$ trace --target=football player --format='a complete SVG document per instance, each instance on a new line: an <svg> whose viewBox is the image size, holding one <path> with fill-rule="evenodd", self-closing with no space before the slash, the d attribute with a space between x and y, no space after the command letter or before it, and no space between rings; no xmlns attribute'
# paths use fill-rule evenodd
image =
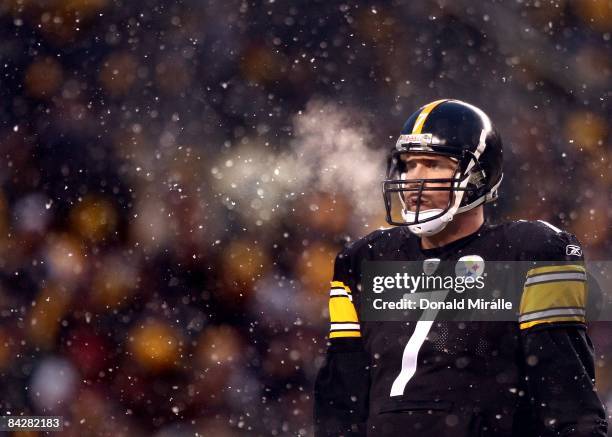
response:
<svg viewBox="0 0 612 437"><path fill-rule="evenodd" d="M388 222L396 227L378 230L348 246L336 256L329 306L331 323L326 360L316 379L314 415L316 436L499 436L606 436L607 430L606 413L595 389L593 347L585 328L586 285L582 251L575 237L544 221L519 221L493 225L484 220L483 205L496 199L502 176L502 141L488 116L481 109L460 100L437 100L420 108L407 120L389 157L387 178L382 184ZM548 261L548 265L531 269L518 288L521 295L519 318L511 322L458 322L454 321L382 322L359 321L362 264L363 260L392 261L456 260L465 255L476 255L486 261Z"/></svg>

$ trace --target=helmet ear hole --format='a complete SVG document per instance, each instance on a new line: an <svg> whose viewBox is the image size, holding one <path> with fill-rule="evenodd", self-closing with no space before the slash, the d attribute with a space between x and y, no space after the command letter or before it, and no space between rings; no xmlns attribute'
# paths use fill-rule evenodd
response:
<svg viewBox="0 0 612 437"><path fill-rule="evenodd" d="M469 178L468 185L472 186L476 189L483 187L485 183L486 177L484 170L472 170Z"/></svg>
<svg viewBox="0 0 612 437"><path fill-rule="evenodd" d="M465 149L463 153L462 159L460 163L462 178L463 179L467 178L466 190L463 195L460 204L460 208L470 204L475 200L481 197L487 189L487 175L480 161L473 151Z"/></svg>

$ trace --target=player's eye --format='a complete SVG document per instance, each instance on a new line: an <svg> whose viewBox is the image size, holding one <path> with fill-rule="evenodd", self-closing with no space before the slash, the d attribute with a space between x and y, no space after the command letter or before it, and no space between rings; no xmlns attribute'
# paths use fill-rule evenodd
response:
<svg viewBox="0 0 612 437"><path fill-rule="evenodd" d="M422 165L427 168L430 169L434 169L439 167L439 163L435 160L423 160Z"/></svg>
<svg viewBox="0 0 612 437"><path fill-rule="evenodd" d="M435 160L431 160L428 164L428 167L434 169L452 169L453 165L444 161Z"/></svg>

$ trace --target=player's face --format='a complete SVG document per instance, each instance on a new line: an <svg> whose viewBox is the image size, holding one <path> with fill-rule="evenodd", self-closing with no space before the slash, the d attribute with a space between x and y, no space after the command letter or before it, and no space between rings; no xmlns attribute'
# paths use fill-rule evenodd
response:
<svg viewBox="0 0 612 437"><path fill-rule="evenodd" d="M400 157L406 164L405 168L406 172L402 175L402 179L433 179L452 178L457 166L457 162L448 157L436 155L424 154L411 154ZM421 198L421 204L420 209L423 210L438 208L445 209L449 200L449 192L445 190L443 191L423 191ZM410 211L416 211L418 192L403 192L405 202ZM427 183L423 188L434 187L450 187L450 183ZM413 186L418 187L416 183Z"/></svg>

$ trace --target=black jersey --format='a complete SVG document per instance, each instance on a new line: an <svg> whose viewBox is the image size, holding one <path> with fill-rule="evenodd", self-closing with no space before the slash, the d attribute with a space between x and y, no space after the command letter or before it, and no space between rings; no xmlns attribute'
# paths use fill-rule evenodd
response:
<svg viewBox="0 0 612 437"><path fill-rule="evenodd" d="M593 348L585 328L586 287L582 251L576 238L545 222L517 221L494 226L485 224L475 233L442 247L429 250L420 249L420 240L401 227L376 231L346 248L337 256L330 294L330 330L327 360L319 372L315 386L315 435L422 436L587 436L605 436L607 431L604 409L595 391ZM452 261L467 255L476 255L487 261L548 261L547 265L530 270L521 284L520 318L512 322L364 322L359 320L361 265L364 260L391 260L416 261L431 258Z"/></svg>

